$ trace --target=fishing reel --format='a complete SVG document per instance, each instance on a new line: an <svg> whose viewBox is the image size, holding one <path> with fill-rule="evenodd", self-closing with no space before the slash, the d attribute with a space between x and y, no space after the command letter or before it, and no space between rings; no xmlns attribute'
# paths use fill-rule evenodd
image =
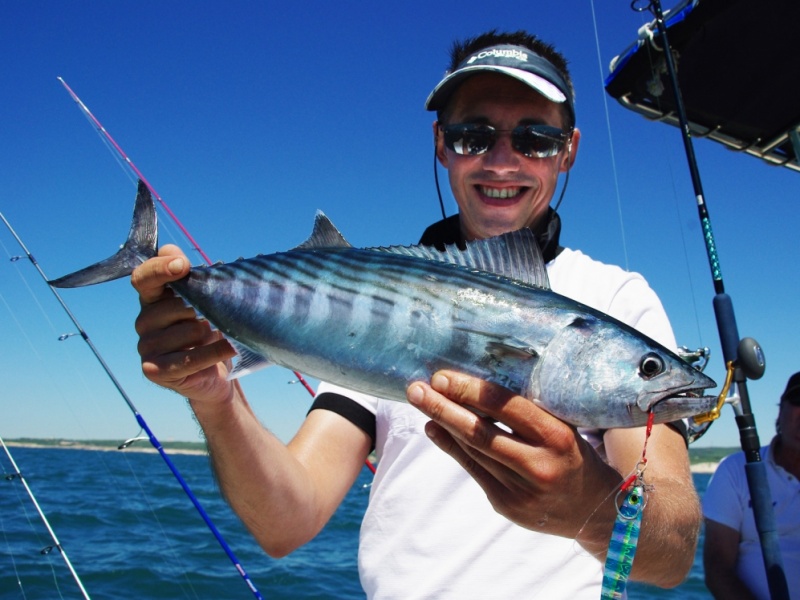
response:
<svg viewBox="0 0 800 600"><path fill-rule="evenodd" d="M746 379L757 380L763 376L766 366L764 351L755 339L747 337L741 339L737 347L737 359L727 364L726 379L716 407L707 413L696 416L688 420L688 430L689 444L700 438L721 414L722 406L726 403L731 404L738 415L741 411L740 398L737 393L729 394L733 382L743 383ZM697 353L688 353L684 354L679 352L680 357L688 356L687 362L697 367L691 359ZM705 360L700 370L706 367L708 355L706 347Z"/></svg>

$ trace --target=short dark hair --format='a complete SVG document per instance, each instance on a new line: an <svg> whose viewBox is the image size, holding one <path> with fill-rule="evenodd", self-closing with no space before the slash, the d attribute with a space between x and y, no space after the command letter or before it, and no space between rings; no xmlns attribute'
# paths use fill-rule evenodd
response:
<svg viewBox="0 0 800 600"><path fill-rule="evenodd" d="M481 49L504 44L521 46L527 48L549 61L560 73L569 87L569 91L573 98L575 94L573 84L569 72L567 59L550 44L543 41L536 36L523 30L512 32L499 32L495 28L479 35L455 41L451 46L449 72L454 71L462 61ZM566 107L562 109L567 130L575 126L574 117ZM448 109L447 107L437 112L437 119L441 122L446 122L446 114Z"/></svg>

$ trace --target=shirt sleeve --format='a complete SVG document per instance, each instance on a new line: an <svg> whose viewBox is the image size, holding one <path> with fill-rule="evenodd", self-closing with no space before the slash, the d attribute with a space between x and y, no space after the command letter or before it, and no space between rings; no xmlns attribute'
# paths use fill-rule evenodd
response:
<svg viewBox="0 0 800 600"><path fill-rule="evenodd" d="M375 449L376 427L377 398L325 382L321 382L319 386L313 403L308 412L319 409L328 410L340 415L358 427L370 436L372 443L371 451Z"/></svg>
<svg viewBox="0 0 800 600"><path fill-rule="evenodd" d="M733 455L722 460L712 477L702 499L702 507L704 517L741 532L745 506L750 497L742 498L742 487L736 474L744 471L743 467Z"/></svg>

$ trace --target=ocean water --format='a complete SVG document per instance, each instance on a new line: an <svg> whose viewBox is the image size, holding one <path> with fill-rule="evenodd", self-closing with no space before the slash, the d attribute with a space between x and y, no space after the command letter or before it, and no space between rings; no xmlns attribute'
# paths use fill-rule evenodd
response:
<svg viewBox="0 0 800 600"><path fill-rule="evenodd" d="M13 456L89 595L95 600L148 599L246 599L254 596L158 454L140 452L10 447ZM371 473L365 468L335 516L318 537L286 558L275 560L264 554L221 499L204 456L175 454L170 456L264 598L273 600L294 599L352 599L365 598L358 581L356 557L360 520L367 503ZM42 551L54 544L18 478L0 479L0 599L70 599L83 597L58 550ZM699 550L689 579L676 589L664 590L635 583L629 584L629 598L710 599L704 584ZM709 475L694 475L699 492L704 492ZM0 457L3 475L14 472L4 453Z"/></svg>

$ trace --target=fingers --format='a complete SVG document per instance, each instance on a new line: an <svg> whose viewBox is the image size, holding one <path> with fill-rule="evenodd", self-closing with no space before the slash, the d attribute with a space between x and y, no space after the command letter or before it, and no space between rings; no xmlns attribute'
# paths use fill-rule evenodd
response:
<svg viewBox="0 0 800 600"><path fill-rule="evenodd" d="M475 411L507 426L517 435L529 443L539 445L551 445L561 439L571 448L574 429L537 406L534 402L503 387L474 377L451 371L439 371L431 379L431 388L452 402ZM450 417L455 417L454 405L447 413Z"/></svg>
<svg viewBox="0 0 800 600"><path fill-rule="evenodd" d="M174 297L168 297L156 303L143 305L139 315L135 322L135 328L140 337L138 348L139 354L144 358L156 353L169 352L193 347L214 341L218 338L207 321L197 319L195 311L190 307L186 306L180 298Z"/></svg>
<svg viewBox="0 0 800 600"><path fill-rule="evenodd" d="M195 394L189 391L193 384L189 380L197 374L201 374L212 367L233 357L235 352L226 340L220 339L214 342L186 350L154 355L150 357L142 356L142 370L146 377L155 383L178 391L192 398ZM209 373L214 380L218 377L216 373Z"/></svg>
<svg viewBox="0 0 800 600"><path fill-rule="evenodd" d="M175 246L168 245L161 249L158 256L147 260L132 273L131 283L140 295L141 310L134 325L139 337L138 349L142 362L142 371L149 380L193 399L223 399L231 394L232 386L226 379L227 369L223 363L237 354L226 339L206 321L198 318L194 310L167 288L168 284L187 275L190 269L189 261L183 252Z"/></svg>
<svg viewBox="0 0 800 600"><path fill-rule="evenodd" d="M165 294L165 287L168 283L179 279L187 275L191 266L188 259L178 247L172 245L168 245L161 248L158 256L150 259L135 269L131 277L131 283L139 294L142 305L153 303L163 298Z"/></svg>
<svg viewBox="0 0 800 600"><path fill-rule="evenodd" d="M449 454L483 485L495 478L507 481L513 477L514 463L526 449L525 443L515 435L503 429L494 423L493 419L481 417L471 410L453 401L432 387L422 383L414 383L408 389L408 401L432 419L426 426L426 433L436 445ZM446 388L448 384L441 382L442 374L438 373L433 377L432 385L439 389ZM507 389L505 394L512 394Z"/></svg>
<svg viewBox="0 0 800 600"><path fill-rule="evenodd" d="M574 469L582 451L577 431L536 406L533 402L502 387L465 375L449 371L442 371L433 375L430 386L423 383L413 383L408 390L408 401L431 418L434 423L426 427L426 432L437 445L447 452L475 476L476 471L469 461L474 461L495 476L509 483L518 475L527 479L533 477L542 485L552 484L560 479L566 463ZM480 416L473 411L477 411L487 417Z"/></svg>
<svg viewBox="0 0 800 600"><path fill-rule="evenodd" d="M619 474L606 464L573 427L560 421L525 398L499 386L454 372L442 371L432 377L431 384L415 383L408 387L408 401L433 420L425 425L425 432L434 443L458 462L482 487L495 510L523 527L574 538L596 507L609 497L610 488L620 480ZM580 498L583 503L580 507L573 506L574 498Z"/></svg>

